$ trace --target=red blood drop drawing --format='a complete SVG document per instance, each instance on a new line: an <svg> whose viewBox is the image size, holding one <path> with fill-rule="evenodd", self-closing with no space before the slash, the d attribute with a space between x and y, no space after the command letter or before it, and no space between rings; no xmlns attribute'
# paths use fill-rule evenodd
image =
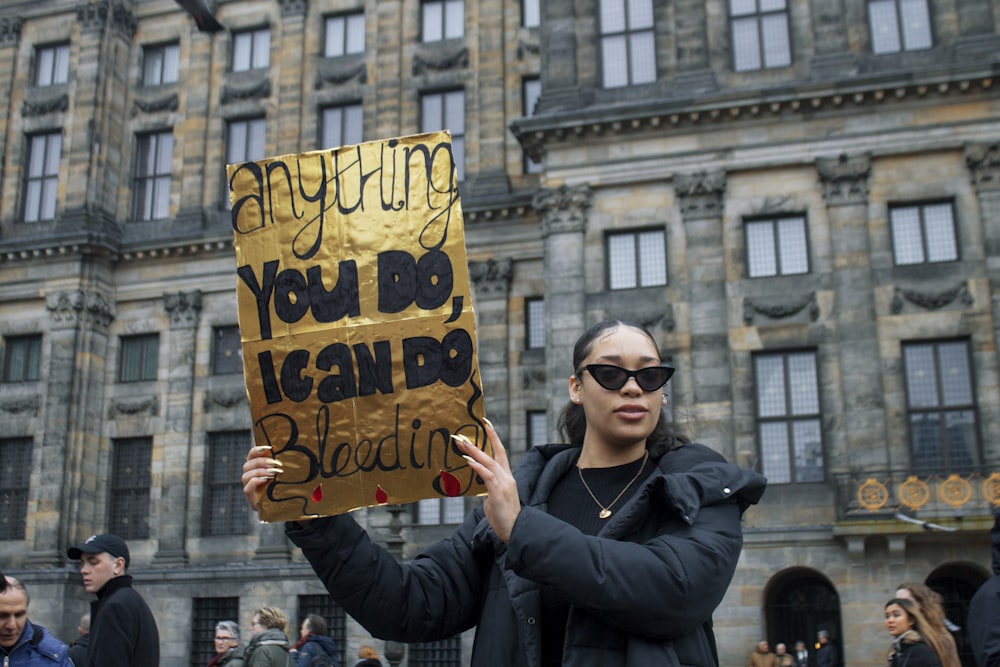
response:
<svg viewBox="0 0 1000 667"><path fill-rule="evenodd" d="M323 497L322 485L317 485L313 491L311 498L313 502L320 502Z"/></svg>
<svg viewBox="0 0 1000 667"><path fill-rule="evenodd" d="M450 497L460 496L461 492L461 485L458 479L447 471L441 470L440 475L443 489L446 495Z"/></svg>
<svg viewBox="0 0 1000 667"><path fill-rule="evenodd" d="M384 504L388 502L388 495L386 491L379 485L376 490L375 496L378 504Z"/></svg>

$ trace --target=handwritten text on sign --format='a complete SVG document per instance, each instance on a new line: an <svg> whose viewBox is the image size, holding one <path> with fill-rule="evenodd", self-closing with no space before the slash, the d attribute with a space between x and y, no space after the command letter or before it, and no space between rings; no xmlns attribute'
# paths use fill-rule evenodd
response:
<svg viewBox="0 0 1000 667"><path fill-rule="evenodd" d="M237 286L245 375L257 445L269 445L283 469L261 497L260 518L271 521L335 514L366 505L481 493L485 490L452 443L451 434L462 433L483 448L488 448L482 423L484 413L462 217L448 133L438 132L228 166L237 262Z"/></svg>

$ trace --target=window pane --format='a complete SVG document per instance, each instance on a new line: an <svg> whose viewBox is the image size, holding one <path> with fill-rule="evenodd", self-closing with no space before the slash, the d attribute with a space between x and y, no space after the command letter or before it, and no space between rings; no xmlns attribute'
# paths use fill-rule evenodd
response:
<svg viewBox="0 0 1000 667"><path fill-rule="evenodd" d="M251 69L251 53L253 42L252 33L241 33L234 35L233 46L233 71L246 71Z"/></svg>
<svg viewBox="0 0 1000 667"><path fill-rule="evenodd" d="M601 0L600 5L600 28L602 34L619 33L624 32L626 28L625 6L623 0Z"/></svg>
<svg viewBox="0 0 1000 667"><path fill-rule="evenodd" d="M764 44L764 58L766 67L782 67L791 64L791 59L787 13L763 16L761 22L762 34L762 40Z"/></svg>
<svg viewBox="0 0 1000 667"><path fill-rule="evenodd" d="M417 523L423 525L438 525L440 522L440 504L438 499L424 499L417 502L418 509L417 512Z"/></svg>
<svg viewBox="0 0 1000 667"><path fill-rule="evenodd" d="M635 243L634 236L630 234L616 234L608 237L609 285L610 290L632 288L637 286L637 272L635 262Z"/></svg>
<svg viewBox="0 0 1000 667"><path fill-rule="evenodd" d="M32 468L32 454L33 442L30 437L0 438L0 540L24 540L27 512L27 505L30 482L30 472Z"/></svg>
<svg viewBox="0 0 1000 667"><path fill-rule="evenodd" d="M464 33L464 0L447 0L445 10L445 37L449 39L454 38L462 37Z"/></svg>
<svg viewBox="0 0 1000 667"><path fill-rule="evenodd" d="M873 53L878 54L896 52L901 51L898 29L895 0L869 0L869 19Z"/></svg>
<svg viewBox="0 0 1000 667"><path fill-rule="evenodd" d="M152 438L134 438L114 441L109 500L109 530L125 539L146 539L149 535L149 505Z"/></svg>
<svg viewBox="0 0 1000 667"><path fill-rule="evenodd" d="M444 8L442 2L425 2L422 6L422 16L423 42L438 41L443 39L443 14Z"/></svg>
<svg viewBox="0 0 1000 667"><path fill-rule="evenodd" d="M755 363L758 405L758 415L763 417L787 416L785 389L784 365L782 356L756 356Z"/></svg>
<svg viewBox="0 0 1000 667"><path fill-rule="evenodd" d="M781 271L783 275L807 273L809 269L805 227L805 220L801 218L790 218L777 221L777 231L781 253Z"/></svg>
<svg viewBox="0 0 1000 667"><path fill-rule="evenodd" d="M760 0L760 11L766 12L782 10L787 8L786 0Z"/></svg>
<svg viewBox="0 0 1000 667"><path fill-rule="evenodd" d="M238 326L227 326L223 327L216 327L213 331L213 343L212 372L217 375L241 373L243 370L240 332Z"/></svg>
<svg viewBox="0 0 1000 667"><path fill-rule="evenodd" d="M943 261L953 261L958 259L958 253L951 204L926 205L923 209L927 243L928 261L932 262Z"/></svg>
<svg viewBox="0 0 1000 667"><path fill-rule="evenodd" d="M174 44L164 47L164 51L163 72L162 83L172 83L177 82L179 71L179 45Z"/></svg>
<svg viewBox="0 0 1000 667"><path fill-rule="evenodd" d="M945 468L944 459L941 449L941 432L939 414L935 413L918 413L910 415L910 424L913 453L913 465L918 471L939 472Z"/></svg>
<svg viewBox="0 0 1000 667"><path fill-rule="evenodd" d="M789 399L791 403L790 415L816 414L819 412L819 401L815 359L814 355L810 353L803 354L791 354L787 355L789 385Z"/></svg>
<svg viewBox="0 0 1000 667"><path fill-rule="evenodd" d="M909 404L911 408L938 407L939 401L935 372L934 355L934 348L930 345L908 345L903 348Z"/></svg>
<svg viewBox="0 0 1000 667"><path fill-rule="evenodd" d="M327 19L326 24L325 48L324 53L326 57L334 57L344 55L346 51L345 17L331 17Z"/></svg>
<svg viewBox="0 0 1000 667"><path fill-rule="evenodd" d="M748 276L753 277L773 276L777 274L776 250L774 243L774 235L771 221L755 221L745 223L746 242L747 246Z"/></svg>
<svg viewBox="0 0 1000 667"><path fill-rule="evenodd" d="M145 52L143 82L144 85L158 85L160 82L163 63L163 50L155 47L148 47Z"/></svg>
<svg viewBox="0 0 1000 667"><path fill-rule="evenodd" d="M262 160L265 156L265 121L262 119L256 119L248 122L247 135L247 147L246 160L251 161Z"/></svg>
<svg viewBox="0 0 1000 667"><path fill-rule="evenodd" d="M975 412L970 410L952 411L944 413L948 455L950 470L966 470L980 464L977 442L978 441Z"/></svg>
<svg viewBox="0 0 1000 667"><path fill-rule="evenodd" d="M756 17L741 19L732 20L734 67L736 71L747 71L761 68L760 48Z"/></svg>
<svg viewBox="0 0 1000 667"><path fill-rule="evenodd" d="M270 35L269 30L265 29L254 32L253 43L254 51L252 68L256 69L265 68L269 66L270 43Z"/></svg>
<svg viewBox="0 0 1000 667"><path fill-rule="evenodd" d="M625 36L606 37L602 39L602 58L604 87L608 88L628 85L627 53L626 52L627 45Z"/></svg>
<svg viewBox="0 0 1000 667"><path fill-rule="evenodd" d="M208 434L207 468L205 478L206 484L203 513L203 535L244 535L248 530L248 509L242 491L242 485L239 476L235 473L244 457L251 436L249 432L241 431L228 431Z"/></svg>
<svg viewBox="0 0 1000 667"><path fill-rule="evenodd" d="M638 234L638 241L640 276L640 286L647 286L666 285L667 281L664 232L657 230Z"/></svg>
<svg viewBox="0 0 1000 667"><path fill-rule="evenodd" d="M762 463L762 472L768 479L768 483L787 483L791 482L787 426L783 423L760 423L760 443Z"/></svg>
<svg viewBox="0 0 1000 667"><path fill-rule="evenodd" d="M942 343L937 346L939 356L941 384L942 406L967 406L973 403L972 381L968 353L968 346L964 343L956 342L954 343Z"/></svg>
<svg viewBox="0 0 1000 667"><path fill-rule="evenodd" d="M819 419L793 422L793 431L795 458L795 481L800 482L819 482L824 480L824 467L823 462L821 433Z"/></svg>
<svg viewBox="0 0 1000 667"><path fill-rule="evenodd" d="M523 0L522 5L522 25L525 27L535 27L540 25L540 4L541 0Z"/></svg>
<svg viewBox="0 0 1000 667"><path fill-rule="evenodd" d="M466 513L464 501L464 497L449 497L441 499L443 510L442 523L447 524L458 524L462 522L465 517Z"/></svg>
<svg viewBox="0 0 1000 667"><path fill-rule="evenodd" d="M54 49L50 48L42 48L37 51L36 60L36 86L51 86L53 82L53 71L56 54Z"/></svg>
<svg viewBox="0 0 1000 667"><path fill-rule="evenodd" d="M365 18L363 13L359 13L348 16L346 20L346 52L350 54L365 52Z"/></svg>
<svg viewBox="0 0 1000 667"><path fill-rule="evenodd" d="M756 13L757 9L756 4L756 0L730 0L730 13L733 17Z"/></svg>
<svg viewBox="0 0 1000 667"><path fill-rule="evenodd" d="M547 420L545 411L530 411L528 414L528 448L546 443L548 438L547 433Z"/></svg>
<svg viewBox="0 0 1000 667"><path fill-rule="evenodd" d="M541 298L534 298L526 300L526 347L530 349L544 348L545 344L545 301Z"/></svg>
<svg viewBox="0 0 1000 667"><path fill-rule="evenodd" d="M929 15L928 11L927 0L900 0L900 10L902 14L902 21L903 41L906 51L930 48L932 44Z"/></svg>
<svg viewBox="0 0 1000 667"><path fill-rule="evenodd" d="M642 30L647 29L651 30L654 26L654 16L652 0L628 0L628 24L630 30Z"/></svg>
<svg viewBox="0 0 1000 667"><path fill-rule="evenodd" d="M364 140L363 129L363 108L361 104L347 106L344 111L343 141L345 145L351 145L360 143Z"/></svg>
<svg viewBox="0 0 1000 667"><path fill-rule="evenodd" d="M19 382L38 381L39 373L41 353L41 335L12 336L5 340L5 354L3 376L4 382Z"/></svg>
<svg viewBox="0 0 1000 667"><path fill-rule="evenodd" d="M60 84L68 82L69 58L70 53L69 46L65 45L55 48L55 59L53 77L53 83Z"/></svg>
<svg viewBox="0 0 1000 667"><path fill-rule="evenodd" d="M920 224L919 209L915 207L894 207L890 212L894 254L896 263L901 265L921 263L925 261L924 256Z"/></svg>
<svg viewBox="0 0 1000 667"><path fill-rule="evenodd" d="M656 78L655 44L652 31L632 35L630 40L631 50L631 60L632 78L631 82L633 85L654 82Z"/></svg>

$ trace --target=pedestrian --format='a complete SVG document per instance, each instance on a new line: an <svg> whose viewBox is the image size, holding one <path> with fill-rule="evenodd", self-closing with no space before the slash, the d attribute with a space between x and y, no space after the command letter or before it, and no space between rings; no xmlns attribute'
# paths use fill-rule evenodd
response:
<svg viewBox="0 0 1000 667"><path fill-rule="evenodd" d="M957 650L957 645L951 631L952 627L959 629L946 618L941 595L925 584L918 582L905 581L899 584L895 594L896 598L912 600L917 606L926 622L926 626L923 630L924 635L935 635L935 644L941 646L942 653L938 656L944 667L962 667Z"/></svg>
<svg viewBox="0 0 1000 667"><path fill-rule="evenodd" d="M762 639L757 642L755 649L750 653L745 667L778 667L778 660L775 654L770 651L769 644L767 640Z"/></svg>
<svg viewBox="0 0 1000 667"><path fill-rule="evenodd" d="M455 447L484 482L488 496L450 537L428 547L421 556L402 564L372 540L350 514L286 523L286 533L300 548L336 602L374 636L404 642L441 640L476 626L477 630L470 667L574 664L599 666L670 664L711 666L719 664L711 617L729 587L742 546L740 518L744 510L762 496L766 481L758 474L735 466L707 446L691 443L673 431L663 409L668 400L662 389L674 371L662 363L657 342L642 324L614 320L593 325L576 343L568 386L569 401L558 422L566 443L531 448L512 474L505 448L492 424L484 420L483 431L493 449L493 458L466 438L454 435ZM251 507L256 510L259 495L277 473L281 452L254 446L243 466L244 492Z"/></svg>
<svg viewBox="0 0 1000 667"><path fill-rule="evenodd" d="M215 655L211 658L206 667L220 667L224 665L228 667L244 667L244 648L240 646L240 630L238 624L232 620L222 620L217 623L214 630L214 645Z"/></svg>
<svg viewBox="0 0 1000 667"><path fill-rule="evenodd" d="M68 549L67 553L70 560L79 560L84 589L98 598L91 603L91 627L86 661L82 667L159 667L159 634L155 618L142 596L132 587L133 579L127 572L130 562L129 548L123 539L111 533L93 535L81 544Z"/></svg>
<svg viewBox="0 0 1000 667"><path fill-rule="evenodd" d="M252 620L251 629L252 637L246 649L244 656L244 667L294 667L294 661L289 652L290 643L286 634L287 626L287 618L281 610L273 607L262 607L255 611Z"/></svg>
<svg viewBox="0 0 1000 667"><path fill-rule="evenodd" d="M369 645L363 645L359 648L358 655L359 660L354 665L354 667L384 667L379 655L375 649Z"/></svg>
<svg viewBox="0 0 1000 667"><path fill-rule="evenodd" d="M927 624L916 603L908 599L893 598L885 605L885 627L893 638L892 650L889 656L889 667L943 667L939 657L940 650L932 644L932 637L922 634L922 629L926 628Z"/></svg>
<svg viewBox="0 0 1000 667"><path fill-rule="evenodd" d="M77 638L69 645L69 655L74 665L82 667L86 664L87 649L89 644L90 618L90 613L87 612L81 615L77 628Z"/></svg>
<svg viewBox="0 0 1000 667"><path fill-rule="evenodd" d="M336 666L336 646L333 640L327 633L327 625L325 619L317 614L308 614L301 624L299 640L291 650L296 667L319 667L323 661Z"/></svg>
<svg viewBox="0 0 1000 667"><path fill-rule="evenodd" d="M5 667L73 667L68 654L68 646L64 643L51 635L45 627L32 623L28 618L28 608L30 599L25 585L18 579L0 574L2 585L0 589L0 663Z"/></svg>
<svg viewBox="0 0 1000 667"><path fill-rule="evenodd" d="M839 657L836 648L830 641L829 631L821 630L817 633L817 638L819 645L815 657L815 663L816 667L839 667Z"/></svg>
<svg viewBox="0 0 1000 667"><path fill-rule="evenodd" d="M778 667L795 667L795 662L794 658L787 650L787 645L784 643L779 643L776 645L775 654Z"/></svg>
<svg viewBox="0 0 1000 667"><path fill-rule="evenodd" d="M980 586L970 601L967 625L970 643L978 667L1000 667L1000 509L995 514L995 521L991 531L993 576Z"/></svg>
<svg viewBox="0 0 1000 667"><path fill-rule="evenodd" d="M795 667L811 667L810 654L806 645L805 641L800 639L795 642Z"/></svg>

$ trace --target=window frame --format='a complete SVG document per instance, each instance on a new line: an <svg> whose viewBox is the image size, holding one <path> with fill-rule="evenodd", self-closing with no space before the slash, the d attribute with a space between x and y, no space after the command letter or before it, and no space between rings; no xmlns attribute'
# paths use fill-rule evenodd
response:
<svg viewBox="0 0 1000 667"><path fill-rule="evenodd" d="M323 617L327 625L327 634L335 643L337 664L346 665L350 663L346 654L346 648L348 644L346 612L327 594L301 594L297 596L297 613L298 621L296 627L299 627L309 614L317 614Z"/></svg>
<svg viewBox="0 0 1000 667"><path fill-rule="evenodd" d="M238 325L223 325L212 327L212 341L211 374L214 376L231 375L243 372L242 345L240 330ZM229 346L235 341L235 349ZM238 361L230 361L234 355Z"/></svg>
<svg viewBox="0 0 1000 667"><path fill-rule="evenodd" d="M529 118L533 116L534 109L542 93L540 76L531 76L522 78L521 92L522 94L522 114L524 118ZM532 159L527 152L522 151L523 156L522 163L523 173L527 175L536 174L542 172L542 164Z"/></svg>
<svg viewBox="0 0 1000 667"><path fill-rule="evenodd" d="M935 47L934 23L931 4L924 0L922 5L923 13L926 18L926 34L921 36L926 38L926 45L915 45L911 47L907 43L907 32L904 28L909 15L905 16L903 10L904 6L900 0L866 0L866 10L872 54L878 56L927 50ZM893 26L885 26L892 29L892 38L895 43L887 48L879 48L880 40L876 31L876 23L873 16L873 9L874 5L890 5L892 9Z"/></svg>
<svg viewBox="0 0 1000 667"><path fill-rule="evenodd" d="M464 25L465 19L464 0L420 0L420 27L422 43L431 43L464 38L465 34ZM432 31L430 24L434 18L428 13L437 7L440 11L440 18L439 25L434 25ZM457 12L457 16L452 15Z"/></svg>
<svg viewBox="0 0 1000 667"><path fill-rule="evenodd" d="M39 333L5 336L3 340L3 368L2 383L15 383L36 382L40 380L42 346L43 336ZM19 367L15 374L14 370L15 366ZM20 356L19 362L15 355Z"/></svg>
<svg viewBox="0 0 1000 667"><path fill-rule="evenodd" d="M610 230L606 232L604 245L607 289L611 291L667 286L669 282L669 271L665 228L657 226L653 227L623 230ZM626 285L615 285L615 278L618 273L614 260L612 245L612 239L628 237L632 238L632 255L631 272L635 283ZM662 251L662 257L656 257L657 262L662 258L662 283L657 276L644 277L651 272L655 272L657 267L643 261L644 254L650 248L640 241L645 234L655 234L659 236L657 241Z"/></svg>
<svg viewBox="0 0 1000 667"><path fill-rule="evenodd" d="M814 349L793 349L795 350L761 351L752 354L752 366L754 382L754 405L755 435L760 471L774 484L824 483L827 475L826 456L826 443L824 439L820 368L818 352ZM789 367L791 358L811 357L811 367L814 383L811 388L815 397L815 412L795 410L796 399L793 390L796 381ZM780 414L763 414L763 382L760 364L762 360L781 360L780 386L784 411ZM768 465L768 459L765 453L765 425L784 425L786 450L779 464L787 469L778 470ZM803 457L799 457L799 444L807 444L797 439L796 425L812 426L818 438L818 451L811 452L803 451ZM799 461L806 461L810 456L818 461L818 465L804 465ZM778 473L787 473L787 479L783 479ZM806 438L808 434L802 433L800 438Z"/></svg>
<svg viewBox="0 0 1000 667"><path fill-rule="evenodd" d="M898 267L948 263L960 261L961 257L961 249L958 228L953 200L930 200L917 202L889 204L888 215L890 238L894 266ZM928 232L927 213L929 208L947 206L950 217L950 229L954 250L954 256L949 258L931 260L930 256L934 248L939 246L928 241ZM923 261L900 261L899 244L903 241L900 226L906 222L901 220L898 226L896 215L904 210L916 209L919 223L920 249Z"/></svg>
<svg viewBox="0 0 1000 667"><path fill-rule="evenodd" d="M809 229L806 216L802 214L791 214L761 218L746 218L743 223L745 256L747 277L751 279L797 275L808 275L811 271L811 266ZM750 227L769 225L771 232L771 245L767 250L772 254L771 258L774 268L774 273L766 273L755 270L751 244ZM801 271L785 270L797 249L785 248L784 236L780 232L781 223L799 223L799 229L795 230L801 232L802 244L801 250L804 257L805 269Z"/></svg>
<svg viewBox="0 0 1000 667"><path fill-rule="evenodd" d="M526 450L539 445L547 444L548 440L547 435L548 431L547 410L528 410L526 413ZM540 439L536 438L537 432L536 430L540 425L543 435ZM537 420L541 420L541 424L537 424Z"/></svg>
<svg viewBox="0 0 1000 667"><path fill-rule="evenodd" d="M346 56L365 53L366 14L362 11L356 11L331 14L324 17L324 31L323 58L338 58ZM360 48L357 48L356 41L351 38L359 33L361 37ZM340 43L338 49L335 36L339 32ZM356 23L359 17L361 22L360 31Z"/></svg>
<svg viewBox="0 0 1000 667"><path fill-rule="evenodd" d="M656 45L656 27L655 6L652 0L640 0L647 3L651 23L647 26L634 26L633 3L621 0L599 0L598 25L600 56L601 86L605 89L628 87L655 83L658 78L658 67ZM610 75L613 55L611 46L616 44L624 58L624 79L615 78ZM624 13L620 16L621 30L605 25L605 18L610 18L613 11ZM652 62L641 61L650 68L650 72L638 69L640 62L640 56L651 56ZM639 54L635 52L641 47L649 48L649 53ZM618 4L614 7L609 5L613 2Z"/></svg>
<svg viewBox="0 0 1000 667"><path fill-rule="evenodd" d="M521 5L521 26L525 28L536 28L540 26L542 13L541 6L541 0L522 0Z"/></svg>
<svg viewBox="0 0 1000 667"><path fill-rule="evenodd" d="M216 655L214 645L215 625L221 620L228 619L236 621L239 619L239 597L193 597L192 602L191 625L191 664L199 667L206 664Z"/></svg>
<svg viewBox="0 0 1000 667"><path fill-rule="evenodd" d="M734 0L729 0L728 4L730 41L731 45L733 70L738 73L780 68L792 66L793 59L792 33L790 29L790 8L787 0L781 0L785 5L779 9L761 9L761 0L753 0L754 10L737 15L734 8ZM753 22L753 35L757 48L757 63L741 63L740 56L742 52L738 47L737 24L745 24ZM777 17L783 17L783 31L785 52L778 54L771 54L774 43L769 42L768 35L772 35L767 28L769 20ZM782 57L786 59L772 63L768 61L775 57Z"/></svg>
<svg viewBox="0 0 1000 667"><path fill-rule="evenodd" d="M117 381L121 383L129 383L155 381L158 379L159 361L159 333L150 333L122 336L119 340L118 368ZM134 375L130 372L126 373L126 357L132 354L138 354L138 367ZM140 346L139 350L133 350L131 346Z"/></svg>
<svg viewBox="0 0 1000 667"><path fill-rule="evenodd" d="M461 635L456 635L445 639L427 642L409 643L409 654L407 659L409 667L462 667L462 652Z"/></svg>
<svg viewBox="0 0 1000 667"><path fill-rule="evenodd" d="M260 26L253 28L236 30L232 31L230 71L235 73L264 70L270 67L271 30L269 26ZM239 51L243 48L242 41L249 38L246 67L237 58L242 55ZM261 40L265 40L266 44L261 44ZM259 62L262 57L265 62Z"/></svg>
<svg viewBox="0 0 1000 667"><path fill-rule="evenodd" d="M231 473L244 458L247 447L253 436L247 430L208 431L206 439L203 500L201 533L203 537L237 536L249 534L249 514L243 493L243 488L239 477L234 477Z"/></svg>
<svg viewBox="0 0 1000 667"><path fill-rule="evenodd" d="M179 72L180 46L177 41L144 45L142 49L143 58L141 86L154 87L176 84L179 80ZM156 67L152 68L154 56L158 63ZM155 76L150 75L155 71Z"/></svg>
<svg viewBox="0 0 1000 667"><path fill-rule="evenodd" d="M227 210L231 210L232 203L229 196L229 180L225 164L238 164L261 160L266 157L267 127L266 116L255 116L239 117L227 119L225 125L225 135L226 139L225 152L226 158L222 168L222 207ZM234 133L238 130L243 133L244 139L238 142L234 140ZM259 132L259 157L255 157L258 139L254 134ZM237 146L242 146L244 150L239 153L234 152Z"/></svg>
<svg viewBox="0 0 1000 667"><path fill-rule="evenodd" d="M332 149L350 145L355 145L364 142L364 108L362 102L351 102L324 106L321 110L321 149ZM357 136L349 136L353 127L360 128ZM331 134L335 134L340 139L334 139ZM330 118L337 114L339 118ZM332 131L332 127L336 127L336 132Z"/></svg>
<svg viewBox="0 0 1000 667"><path fill-rule="evenodd" d="M170 198L174 141L172 129L137 134L135 144L135 158L133 172L133 204L132 219L136 221L149 221L162 220L170 217ZM165 172L159 171L165 167Z"/></svg>
<svg viewBox="0 0 1000 667"><path fill-rule="evenodd" d="M464 496L431 498L415 501L412 505L412 516L413 524L419 526L451 526L460 524L465 518L468 513ZM436 521L428 515L437 513Z"/></svg>
<svg viewBox="0 0 1000 667"><path fill-rule="evenodd" d="M71 55L69 42L55 42L57 43L41 44L36 46L34 52L34 75L32 79L35 88L49 87L67 84L69 80L69 63ZM51 54L51 63L44 63L49 54Z"/></svg>
<svg viewBox="0 0 1000 667"><path fill-rule="evenodd" d="M544 349L546 344L545 333L545 300L544 296L525 297L524 313L525 331L525 350Z"/></svg>
<svg viewBox="0 0 1000 667"><path fill-rule="evenodd" d="M21 221L30 224L54 221L57 217L59 173L61 158L62 129L52 131L42 132L26 135L26 158L24 164L23 185L22 189L23 199L21 210ZM43 161L38 169L34 168L36 156ZM36 140L43 141L41 149L37 148ZM31 193L37 186L37 193ZM52 146L53 140L58 145ZM39 156L36 151L42 152Z"/></svg>
<svg viewBox="0 0 1000 667"><path fill-rule="evenodd" d="M0 516L5 517L0 523L0 542L7 541L23 540L25 536L28 508L34 442L31 436L0 438Z"/></svg>
<svg viewBox="0 0 1000 667"><path fill-rule="evenodd" d="M465 92L463 88L423 92L420 96L420 128L422 133L446 130L451 131L452 155L456 173L456 180L461 183L465 177L465 155L466 115ZM453 116L449 103L455 100L461 101L460 129L449 122ZM436 118L429 118L428 103L437 99L440 112Z"/></svg>
<svg viewBox="0 0 1000 667"><path fill-rule="evenodd" d="M151 474L153 439L151 435L131 438L117 438L112 440L112 453L111 468L108 480L108 522L109 530L126 540L135 539L148 539L151 533L150 527Z"/></svg>

